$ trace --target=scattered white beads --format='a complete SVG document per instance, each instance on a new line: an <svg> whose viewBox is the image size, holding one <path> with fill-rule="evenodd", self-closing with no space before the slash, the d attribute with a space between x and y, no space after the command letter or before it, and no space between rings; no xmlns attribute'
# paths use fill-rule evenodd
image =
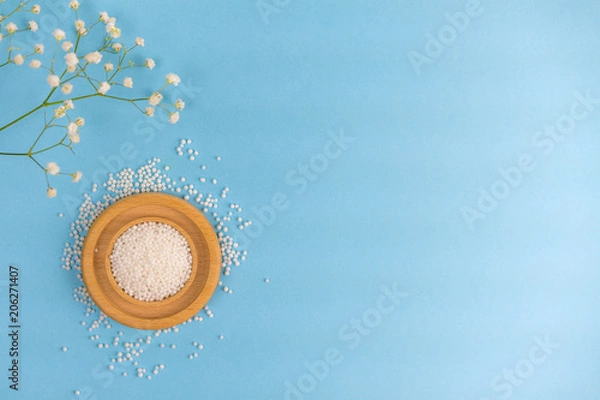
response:
<svg viewBox="0 0 600 400"><path fill-rule="evenodd" d="M74 270L82 284L74 289L73 297L75 301L83 305L85 316L90 318L80 324L90 332L89 337L99 349L114 349L114 353L108 356L107 368L116 372L127 365L134 365L129 373L121 369L118 375L151 379L165 368L164 364L148 367L149 371L140 367L137 359L144 351L155 348L151 345L152 336L157 337L162 334L179 332L179 327L168 328L155 331L150 335L127 330L127 335L137 335L133 337L124 336L124 333L102 335L102 344L100 335L91 332L102 328L110 329L112 321L98 309L85 288L81 274L81 254L85 237L92 224L105 209L120 199L140 193L149 192L166 192L181 193L179 197L187 196L190 202L198 207L214 223L221 249L222 263L222 273L225 277L230 274L233 266L238 266L245 258L248 252L238 250L238 243L227 233L237 226L247 227L252 222L242 219L242 208L237 204L225 204L221 202L229 195L229 187L224 187L219 191L216 187L217 177L209 178L189 175L176 177L166 175L173 169L169 166L162 164L160 158L155 157L137 169L126 168L116 173L109 174L108 179L101 185L92 184L91 194L86 193L77 218L71 225L71 231L63 253L63 270ZM190 140L182 139L175 152L180 156L199 158L198 150L189 151ZM203 317L199 314L182 323L203 322ZM195 185L185 183L187 178L192 183L192 178L201 183L210 181L213 185ZM209 319L216 316L207 305L203 311ZM203 351L204 345L194 341L194 351ZM177 352L175 344L167 345L163 342L158 347L162 349L169 347ZM232 293L232 288L219 282L225 293ZM199 165L203 172L208 169L207 165ZM198 357L198 353L190 353L193 358ZM218 211L228 206L220 215ZM219 340L224 340L224 335L219 335ZM216 156L217 161L221 161L221 156Z"/></svg>

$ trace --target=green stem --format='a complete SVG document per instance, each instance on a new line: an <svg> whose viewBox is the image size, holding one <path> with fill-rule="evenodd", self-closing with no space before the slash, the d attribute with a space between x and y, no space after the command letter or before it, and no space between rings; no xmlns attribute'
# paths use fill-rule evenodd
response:
<svg viewBox="0 0 600 400"><path fill-rule="evenodd" d="M0 131L4 130L20 121L44 107L44 103L43 103L24 114L20 117L9 123L1 127L0 126Z"/></svg>

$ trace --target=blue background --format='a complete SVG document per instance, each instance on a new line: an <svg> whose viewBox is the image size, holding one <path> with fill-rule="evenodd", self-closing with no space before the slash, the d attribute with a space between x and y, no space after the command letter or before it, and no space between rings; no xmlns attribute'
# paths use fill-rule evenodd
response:
<svg viewBox="0 0 600 400"><path fill-rule="evenodd" d="M136 167L155 155L183 171L190 165L173 153L180 138L192 138L204 157L223 156L216 174L232 188L231 196L252 216L252 209L269 203L276 192L288 194L290 203L250 246L248 261L230 277L231 297L220 293L210 302L216 318L164 339L179 344L181 351L159 353L166 370L151 381L113 376L106 369L108 352L98 351L79 324L82 307L71 299L75 276L60 269L60 257L73 217L67 205L71 195L81 198L77 184L58 183L59 197L47 200L43 174L28 160L0 158L0 264L5 272L12 261L21 268L22 346L22 388L16 395L1 378L0 398L74 398L73 390L85 388L85 399L140 398L283 399L287 380L295 385L307 371L304 363L323 359L327 348L339 348L343 357L304 399L499 399L504 392L492 389L491 380L516 366L545 334L560 346L509 394L513 399L597 399L600 395L599 324L600 278L597 239L600 227L598 168L600 110L595 110L548 154L532 145L532 135L568 112L577 92L600 97L598 16L600 3L592 1L482 1L483 12L417 74L408 57L410 50L425 54L426 37L448 24L444 14L465 10L465 1L291 2L264 19L253 1L160 1L130 2L107 0L81 6L83 18L91 22L102 9L117 17L125 38L145 37L145 55L156 58L157 68L136 88L150 90L168 72L177 72L192 90L179 124L156 130L154 139L147 144L135 124L142 118L132 107L94 100L77 106L87 123L75 157L63 152L58 160L65 170L81 169L88 177L103 167L102 158L115 155L123 142L133 142L137 154L126 165ZM0 114L4 122L37 103L47 91L44 72L23 67L0 70ZM480 188L488 190L501 177L497 169L516 166L521 154L529 154L537 166L471 230L461 215L462 207L476 207ZM381 286L395 283L409 295L351 350L338 333L351 318L360 318L377 305ZM301 195L286 183L285 175L323 151L330 131L356 138ZM21 149L40 124L35 118L0 136L0 149ZM65 31L73 22L53 2L40 2ZM199 338L206 346L197 360L187 361L185 347ZM0 362L7 364L7 336L1 335ZM7 310L6 285L1 287L3 308Z"/></svg>

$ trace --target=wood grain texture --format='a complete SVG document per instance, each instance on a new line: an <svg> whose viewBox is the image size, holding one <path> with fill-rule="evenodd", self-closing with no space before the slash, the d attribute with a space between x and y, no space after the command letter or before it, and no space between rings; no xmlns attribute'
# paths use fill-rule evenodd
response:
<svg viewBox="0 0 600 400"><path fill-rule="evenodd" d="M84 242L81 265L84 282L91 297L105 314L124 325L140 329L161 329L173 326L185 321L197 314L211 297L218 283L221 264L221 254L218 239L210 223L200 211L183 199L163 193L142 193L120 200L109 207L98 217L89 230ZM188 241L192 255L192 271L189 279L183 288L174 295L161 301L149 302L140 301L126 294L117 284L111 272L110 257L114 243L123 232L134 225L149 221L166 223L179 231Z"/></svg>

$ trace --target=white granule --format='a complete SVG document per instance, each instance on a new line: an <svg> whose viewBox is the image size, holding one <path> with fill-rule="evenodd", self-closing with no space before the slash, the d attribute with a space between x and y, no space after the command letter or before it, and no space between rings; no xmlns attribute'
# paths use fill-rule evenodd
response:
<svg viewBox="0 0 600 400"><path fill-rule="evenodd" d="M129 295L141 301L159 301L171 296L181 290L190 277L192 269L192 255L187 240L178 230L165 223L151 222L145 222L128 228L115 242L110 258L112 273L119 287Z"/></svg>

